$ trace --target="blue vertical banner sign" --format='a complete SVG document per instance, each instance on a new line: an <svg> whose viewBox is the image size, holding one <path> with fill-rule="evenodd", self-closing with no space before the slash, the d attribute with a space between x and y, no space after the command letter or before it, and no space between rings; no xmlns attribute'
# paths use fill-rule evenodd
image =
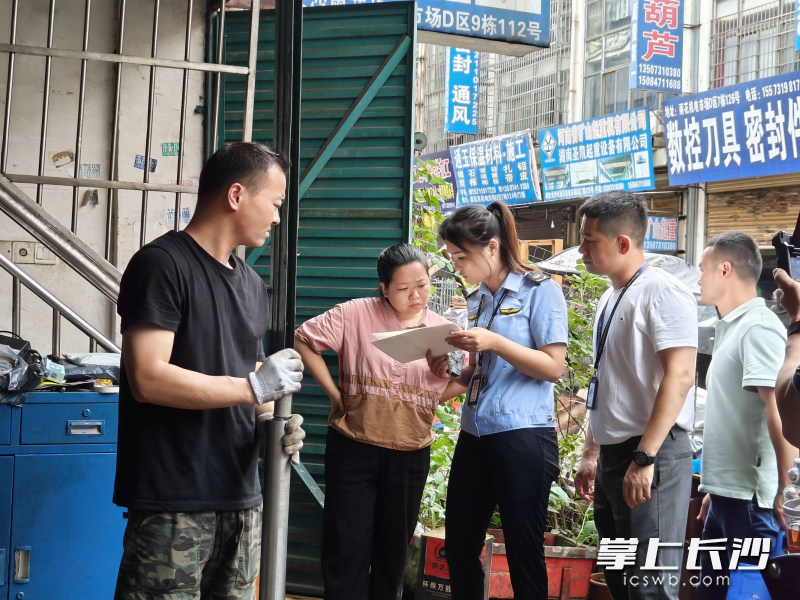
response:
<svg viewBox="0 0 800 600"><path fill-rule="evenodd" d="M663 109L669 178L671 186L794 173L800 172L800 70L790 73L716 89L712 91L665 100Z"/></svg>
<svg viewBox="0 0 800 600"><path fill-rule="evenodd" d="M539 145L545 202L584 197L611 191L640 191L653 189L655 185L652 155L652 144L648 106L577 123L539 130Z"/></svg>
<svg viewBox="0 0 800 600"><path fill-rule="evenodd" d="M478 105L480 53L469 49L447 47L446 52L445 95L445 113L444 132L471 134L476 135L478 131Z"/></svg>
<svg viewBox="0 0 800 600"><path fill-rule="evenodd" d="M416 18L419 31L468 37L472 38L543 47L548 47L550 43L550 0L418 0ZM408 0L303 0L303 5L307 7L365 4L379 2L406 1ZM436 41L441 45L446 45L444 41Z"/></svg>
<svg viewBox="0 0 800 600"><path fill-rule="evenodd" d="M684 0L632 0L631 25L631 47L630 90L647 90L676 93L681 93L683 76L682 62L684 15Z"/></svg>
<svg viewBox="0 0 800 600"><path fill-rule="evenodd" d="M795 23L796 41L796 48L795 46L796 51L800 51L800 0L796 0L796 6L795 11L796 19Z"/></svg>
<svg viewBox="0 0 800 600"><path fill-rule="evenodd" d="M539 178L532 141L528 129L514 133L451 147L450 151L457 184L457 206L476 204L487 205L495 201L502 201L510 205L528 204L541 201Z"/></svg>
<svg viewBox="0 0 800 600"><path fill-rule="evenodd" d="M647 229L644 244L644 250L654 252L677 252L678 248L677 235L678 237L678 219L674 217L657 217L649 216Z"/></svg>

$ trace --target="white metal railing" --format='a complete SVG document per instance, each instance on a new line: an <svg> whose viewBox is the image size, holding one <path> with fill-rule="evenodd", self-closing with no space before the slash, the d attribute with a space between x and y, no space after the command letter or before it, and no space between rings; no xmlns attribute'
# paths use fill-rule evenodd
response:
<svg viewBox="0 0 800 600"><path fill-rule="evenodd" d="M717 88L789 72L800 66L795 48L795 0L776 0L758 7L713 20L711 43L711 88Z"/></svg>

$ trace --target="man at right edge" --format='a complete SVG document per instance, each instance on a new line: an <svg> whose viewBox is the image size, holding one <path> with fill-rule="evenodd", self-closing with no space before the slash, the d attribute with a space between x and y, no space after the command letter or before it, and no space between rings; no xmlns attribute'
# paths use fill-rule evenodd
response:
<svg viewBox="0 0 800 600"><path fill-rule="evenodd" d="M594 500L595 522L601 539L638 539L634 564L604 571L606 582L614 600L677 599L691 486L692 454L688 433L693 426L694 412L690 393L693 387L697 344L697 304L692 294L681 282L662 269L649 267L644 259L643 243L647 227L647 211L635 196L622 192L611 192L592 197L580 210L582 224L580 250L588 272L609 276L612 286L599 301L594 333L595 371L588 399L590 421L581 462L575 478L577 492L584 498ZM654 570L644 570L649 545L657 542L661 543Z"/></svg>

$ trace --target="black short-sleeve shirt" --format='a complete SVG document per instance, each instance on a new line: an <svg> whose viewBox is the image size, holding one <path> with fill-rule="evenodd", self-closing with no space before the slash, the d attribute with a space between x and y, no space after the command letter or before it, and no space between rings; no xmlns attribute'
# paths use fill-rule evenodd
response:
<svg viewBox="0 0 800 600"><path fill-rule="evenodd" d="M222 265L185 232L169 232L144 247L133 256L122 278L118 303L122 335L133 325L152 324L176 333L170 363L185 369L212 376L246 377L264 357L261 341L269 324L268 296L264 283L254 271L240 259L232 257L233 269ZM119 431L114 502L120 506L164 511L239 510L254 507L262 501L257 469L259 438L256 426L254 405L206 410L185 410L138 402L133 396L123 359L119 403Z"/></svg>

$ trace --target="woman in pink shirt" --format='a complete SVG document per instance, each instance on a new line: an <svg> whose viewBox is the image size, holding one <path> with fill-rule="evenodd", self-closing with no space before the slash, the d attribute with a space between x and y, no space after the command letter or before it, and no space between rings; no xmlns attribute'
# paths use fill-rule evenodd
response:
<svg viewBox="0 0 800 600"><path fill-rule="evenodd" d="M325 454L326 498L323 523L322 570L326 600L400 600L408 545L415 529L419 508L429 469L431 444L434 440L431 428L437 405L464 392L465 388L448 377L446 360L438 360L435 374L424 360L401 364L373 346L374 333L444 324L446 320L426 308L431 290L426 258L420 250L408 244L398 244L381 252L377 266L382 296L356 299L340 304L303 324L296 332L296 346L307 369L332 400ZM328 349L338 353L339 381L337 386L321 354Z"/></svg>

